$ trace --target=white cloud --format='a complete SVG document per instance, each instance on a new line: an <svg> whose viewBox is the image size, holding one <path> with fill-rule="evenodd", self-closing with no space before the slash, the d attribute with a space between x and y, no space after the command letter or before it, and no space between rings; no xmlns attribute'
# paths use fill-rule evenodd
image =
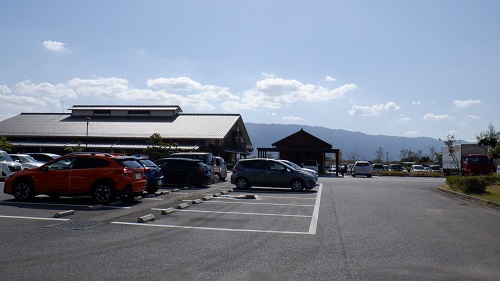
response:
<svg viewBox="0 0 500 281"><path fill-rule="evenodd" d="M49 41L43 41L42 45L44 48L50 51L58 53L67 53L72 52L67 48L65 47L66 43L65 43L54 41L47 40Z"/></svg>
<svg viewBox="0 0 500 281"><path fill-rule="evenodd" d="M301 117L291 116L286 116L288 117L284 117L281 119L288 121L305 121L305 119Z"/></svg>
<svg viewBox="0 0 500 281"><path fill-rule="evenodd" d="M419 101L414 101L410 104L415 105L421 105L421 102Z"/></svg>
<svg viewBox="0 0 500 281"><path fill-rule="evenodd" d="M396 103L392 102L389 102L385 104L377 104L370 106L363 106L353 105L349 111L348 112L349 116L350 115L375 116L380 114L380 112L390 110L399 110L400 108Z"/></svg>
<svg viewBox="0 0 500 281"><path fill-rule="evenodd" d="M326 76L324 79L324 81L331 82L333 82L337 80L337 79L334 78L330 76Z"/></svg>
<svg viewBox="0 0 500 281"><path fill-rule="evenodd" d="M243 95L236 100L225 102L222 105L223 109L230 111L235 111L261 108L274 109L278 109L288 105L300 102L310 102L314 103L334 100L343 96L357 88L355 84L347 84L337 88L331 89L326 88L310 84L304 84L296 80L290 80L278 78L267 78L257 82L256 88L244 92Z"/></svg>
<svg viewBox="0 0 500 281"><path fill-rule="evenodd" d="M261 75L267 78L273 78L276 76L273 74L271 74L263 72L262 71Z"/></svg>
<svg viewBox="0 0 500 281"><path fill-rule="evenodd" d="M404 133L404 135L408 137L415 137L419 135L419 132L417 131L411 130Z"/></svg>
<svg viewBox="0 0 500 281"><path fill-rule="evenodd" d="M0 85L0 94L10 94L11 92L11 91L8 87L4 85Z"/></svg>
<svg viewBox="0 0 500 281"><path fill-rule="evenodd" d="M468 115L467 114L466 119L471 119L475 120L479 119L479 116L473 115Z"/></svg>
<svg viewBox="0 0 500 281"><path fill-rule="evenodd" d="M461 108L465 108L471 106L471 105L480 104L483 102L479 100L456 100L453 102L456 107Z"/></svg>
<svg viewBox="0 0 500 281"><path fill-rule="evenodd" d="M423 117L424 120L439 120L437 121L443 120L447 120L451 119L449 115L445 114L439 115L432 114L428 113L430 114L425 114Z"/></svg>
<svg viewBox="0 0 500 281"><path fill-rule="evenodd" d="M76 98L77 96L75 92L69 87L65 84L55 84L45 83L35 84L31 83L31 80L26 80L16 84L14 88L14 92L18 95L36 96L37 97L42 96L48 99L55 99L55 100L63 98Z"/></svg>

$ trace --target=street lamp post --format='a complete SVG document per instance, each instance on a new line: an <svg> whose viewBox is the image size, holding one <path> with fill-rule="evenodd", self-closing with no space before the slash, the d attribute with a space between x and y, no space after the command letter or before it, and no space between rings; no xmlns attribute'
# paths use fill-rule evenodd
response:
<svg viewBox="0 0 500 281"><path fill-rule="evenodd" d="M86 149L87 151L88 143L88 133L89 123L91 119L90 117L86 117Z"/></svg>

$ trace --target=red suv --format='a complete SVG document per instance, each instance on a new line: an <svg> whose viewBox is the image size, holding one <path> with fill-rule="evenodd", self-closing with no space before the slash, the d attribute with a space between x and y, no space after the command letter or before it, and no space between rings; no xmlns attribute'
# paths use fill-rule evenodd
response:
<svg viewBox="0 0 500 281"><path fill-rule="evenodd" d="M46 163L39 168L23 170L12 174L5 180L4 193L11 194L18 200L24 201L32 199L35 195L44 194L51 196L71 196L90 195L96 203L106 204L113 200L117 195L130 197L141 195L146 188L146 178L143 167L134 157L122 156L115 156L104 153L73 153L55 159Z"/></svg>

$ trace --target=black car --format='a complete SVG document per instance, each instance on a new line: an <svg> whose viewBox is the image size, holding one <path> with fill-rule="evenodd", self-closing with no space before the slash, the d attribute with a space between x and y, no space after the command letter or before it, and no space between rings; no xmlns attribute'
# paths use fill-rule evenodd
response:
<svg viewBox="0 0 500 281"><path fill-rule="evenodd" d="M153 161L156 165L157 164L164 176L163 184L176 184L182 186L206 186L211 182L212 176L210 168L200 160L189 159L185 158L164 158Z"/></svg>
<svg viewBox="0 0 500 281"><path fill-rule="evenodd" d="M147 182L146 191L151 194L151 193L155 193L163 184L164 175L162 173L161 169L152 161L148 159L146 159L138 158L137 160L141 165L144 169L144 172L147 178Z"/></svg>

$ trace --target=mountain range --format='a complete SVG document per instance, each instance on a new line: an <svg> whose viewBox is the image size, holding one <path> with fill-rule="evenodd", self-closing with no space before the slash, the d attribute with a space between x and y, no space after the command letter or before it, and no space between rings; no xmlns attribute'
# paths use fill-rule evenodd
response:
<svg viewBox="0 0 500 281"><path fill-rule="evenodd" d="M428 137L404 137L381 135L370 135L359 132L355 132L339 129L333 129L315 126L274 124L268 124L244 123L252 142L254 150L251 156L257 156L257 148L271 148L272 144L302 129L308 133L328 143L332 144L332 148L337 148L341 150L344 159L369 160L375 160L378 148L382 148L384 161L399 161L401 158L401 150L410 150L416 153L421 151L422 156L430 156L432 149L437 152L441 152L444 145L442 140L435 139Z"/></svg>

